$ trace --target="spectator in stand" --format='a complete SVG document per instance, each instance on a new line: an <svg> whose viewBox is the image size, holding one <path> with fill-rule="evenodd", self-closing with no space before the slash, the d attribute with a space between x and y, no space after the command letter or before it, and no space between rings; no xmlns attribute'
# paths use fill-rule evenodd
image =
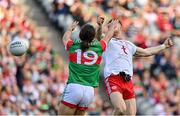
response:
<svg viewBox="0 0 180 116"><path fill-rule="evenodd" d="M73 19L80 21L80 26L87 22L96 22L94 17L101 15L105 15L107 19L119 17L122 19L124 35L128 36L129 40L141 47L147 47L154 46L162 42L165 36L169 36L169 32L173 34L173 38L175 45L171 50L151 58L139 59L134 59L135 78L134 78L135 91L137 95L137 102L138 114L149 114L153 115L157 114L164 115L162 114L171 115L180 115L179 93L180 83L180 25L180 0L92 0L37 0L40 1L48 12L50 17L55 22L56 26L60 26L62 30L66 30L67 26L72 23ZM63 61L63 59L54 52L51 46L48 46L44 37L37 39L34 25L30 23L25 14L22 5L17 4L17 0L0 0L0 100L0 114L4 115L7 114L16 115L21 114L27 115L36 114L43 115L44 113L57 114L57 104L58 98L62 93L67 77L67 65ZM23 32L25 36L30 42L31 45L27 55L20 58L15 58L9 54L6 48L8 42L14 38L19 31ZM111 114L112 108L109 103L103 101L107 99L105 98L96 94L98 99L95 99L92 106L98 109L97 111L89 111L90 114L94 113L104 115ZM23 92L27 86L26 83L28 83L36 89L29 97ZM37 93L40 97L35 97ZM42 97L46 96L46 100ZM100 101L98 97L102 97ZM24 71L28 72L26 75ZM45 96L43 92L47 93Z"/></svg>
<svg viewBox="0 0 180 116"><path fill-rule="evenodd" d="M47 44L45 38L37 39L36 36L35 29L33 26L25 16L24 9L17 3L13 1L9 0L0 0L0 23L1 21L0 30L0 88L0 115L21 115L50 114L57 114L59 96L62 94L62 89L65 85L65 81L67 77L67 72L64 68L66 64L62 62L62 58L53 50L51 45ZM15 57L10 54L7 49L7 46L10 41L17 38L23 39L25 40L29 40L31 45L29 50L27 54L21 57ZM50 82L50 84L47 83Z"/></svg>

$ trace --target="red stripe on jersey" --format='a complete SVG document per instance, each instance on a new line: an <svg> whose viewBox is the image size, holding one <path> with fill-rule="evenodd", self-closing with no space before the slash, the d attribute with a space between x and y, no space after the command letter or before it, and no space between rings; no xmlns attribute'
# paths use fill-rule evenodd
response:
<svg viewBox="0 0 180 116"><path fill-rule="evenodd" d="M73 41L71 40L69 40L66 45L66 50L69 50L73 43Z"/></svg>
<svg viewBox="0 0 180 116"><path fill-rule="evenodd" d="M69 59L72 63L73 62L77 63L77 53L69 53Z"/></svg>
<svg viewBox="0 0 180 116"><path fill-rule="evenodd" d="M100 64L102 59L102 56L99 56L96 62L96 64Z"/></svg>
<svg viewBox="0 0 180 116"><path fill-rule="evenodd" d="M72 62L77 63L77 53L69 53L69 60ZM86 59L82 54L81 57L81 63L84 64L84 62L91 62L93 60L90 60ZM102 56L98 56L98 58L95 64L100 64L102 59Z"/></svg>
<svg viewBox="0 0 180 116"><path fill-rule="evenodd" d="M100 40L100 44L104 52L106 49L107 43L103 40Z"/></svg>
<svg viewBox="0 0 180 116"><path fill-rule="evenodd" d="M78 106L77 109L80 110L87 110L89 108L87 107L82 107Z"/></svg>
<svg viewBox="0 0 180 116"><path fill-rule="evenodd" d="M71 108L77 108L78 106L74 104L68 103L70 102L62 101L60 102L62 103L66 106L70 107Z"/></svg>
<svg viewBox="0 0 180 116"><path fill-rule="evenodd" d="M90 62L92 60L85 59L85 58L82 54L81 57L81 63L84 64L84 62Z"/></svg>

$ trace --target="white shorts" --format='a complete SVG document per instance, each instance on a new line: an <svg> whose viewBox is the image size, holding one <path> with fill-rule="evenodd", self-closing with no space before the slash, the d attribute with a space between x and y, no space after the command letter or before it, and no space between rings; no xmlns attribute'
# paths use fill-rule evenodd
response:
<svg viewBox="0 0 180 116"><path fill-rule="evenodd" d="M86 86L78 84L72 83L69 84L68 83L63 93L61 102L65 105L72 108L77 108L79 110L86 110L90 104L91 103L92 103L94 95L94 88L90 86Z"/></svg>

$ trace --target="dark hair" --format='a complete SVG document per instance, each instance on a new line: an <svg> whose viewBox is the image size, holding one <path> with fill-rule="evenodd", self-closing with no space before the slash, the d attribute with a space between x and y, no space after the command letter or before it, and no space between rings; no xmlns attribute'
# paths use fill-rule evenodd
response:
<svg viewBox="0 0 180 116"><path fill-rule="evenodd" d="M96 32L94 27L93 26L89 24L84 24L86 25L82 26L79 36L81 40L81 49L84 53L89 47L89 43L93 42L92 41L95 37Z"/></svg>

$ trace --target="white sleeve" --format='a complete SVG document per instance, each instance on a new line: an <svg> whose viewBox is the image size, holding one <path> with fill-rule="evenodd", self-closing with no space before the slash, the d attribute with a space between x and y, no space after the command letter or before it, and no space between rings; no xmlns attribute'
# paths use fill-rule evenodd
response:
<svg viewBox="0 0 180 116"><path fill-rule="evenodd" d="M132 43L132 54L134 55L135 54L137 49L136 45Z"/></svg>
<svg viewBox="0 0 180 116"><path fill-rule="evenodd" d="M127 41L130 43L132 54L133 56L136 52L137 46L131 42Z"/></svg>

